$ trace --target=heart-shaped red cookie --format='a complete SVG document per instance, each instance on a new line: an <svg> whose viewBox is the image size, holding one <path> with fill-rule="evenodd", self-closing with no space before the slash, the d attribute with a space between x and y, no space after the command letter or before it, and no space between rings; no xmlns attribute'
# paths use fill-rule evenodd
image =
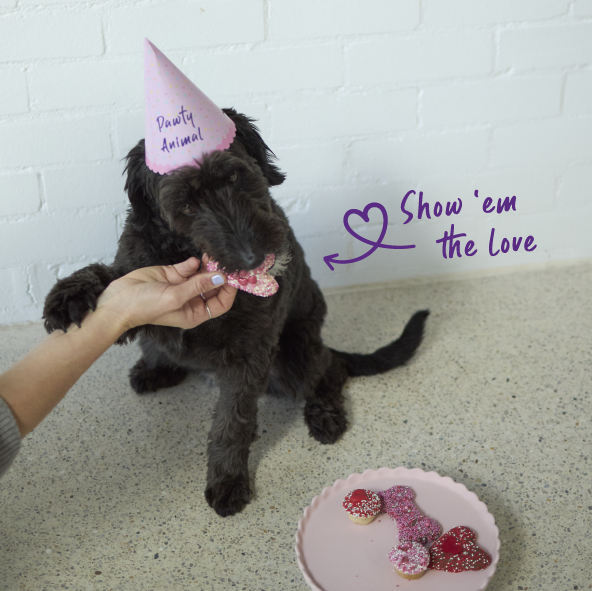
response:
<svg viewBox="0 0 592 591"><path fill-rule="evenodd" d="M439 570L456 573L469 570L482 570L491 564L491 556L477 545L475 533L466 526L457 526L447 532L436 541L430 549L430 569Z"/></svg>

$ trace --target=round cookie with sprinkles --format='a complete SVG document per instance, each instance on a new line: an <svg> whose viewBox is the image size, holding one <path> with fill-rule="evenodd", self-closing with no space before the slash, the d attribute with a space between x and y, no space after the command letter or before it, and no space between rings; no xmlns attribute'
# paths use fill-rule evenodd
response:
<svg viewBox="0 0 592 591"><path fill-rule="evenodd" d="M430 561L429 568L431 569L457 573L469 570L483 570L491 564L491 556L477 545L475 533L466 526L457 526L446 533L435 542L430 549Z"/></svg>
<svg viewBox="0 0 592 591"><path fill-rule="evenodd" d="M371 491L366 489L355 489L347 494L343 502L343 506L349 517L354 523L361 524L368 524L373 521L377 514L380 513L381 504L381 500L377 493Z"/></svg>
<svg viewBox="0 0 592 591"><path fill-rule="evenodd" d="M417 542L404 542L393 548L388 556L393 566L396 573L400 576L408 580L421 578L427 570L430 560L430 555L427 549L421 544Z"/></svg>

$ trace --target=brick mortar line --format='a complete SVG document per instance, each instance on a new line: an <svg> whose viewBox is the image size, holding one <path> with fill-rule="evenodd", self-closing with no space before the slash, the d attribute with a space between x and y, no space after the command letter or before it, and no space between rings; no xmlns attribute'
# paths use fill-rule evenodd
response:
<svg viewBox="0 0 592 591"><path fill-rule="evenodd" d="M280 42L268 39L244 42L235 44L212 44L200 46L188 46L184 48L167 48L167 55L174 61L179 53L184 63L195 57L203 57L211 55L224 55L242 51L259 51L263 50L274 51L285 49L301 49L325 46L346 41L350 48L357 43L367 43L380 41L397 40L408 41L414 38L431 38L435 35L456 33L460 30L470 32L485 32L492 34L499 30L500 34L505 31L517 29L509 28L507 24L497 24L493 23L486 25L467 25L463 27L453 27L438 29L430 29L423 32L416 30L390 31L377 33L358 33L347 35L342 34L322 37L318 36L287 39ZM6 62L0 62L0 68L7 63L18 65L42 63L61 63L65 61L78 62L89 59L110 58L125 60L136 60L142 55L141 50L130 52L107 52L104 44L104 53L99 55L68 57L30 58L22 60L10 60ZM592 16L584 19L574 24L592 24ZM575 23L566 23L559 26L566 28ZM103 38L105 32L100 25L99 27ZM548 27L529 27L533 29L552 28ZM189 50L192 55L186 55Z"/></svg>
<svg viewBox="0 0 592 591"><path fill-rule="evenodd" d="M235 100L239 99L264 102L273 99L278 100L289 98L295 103L294 96L299 99L322 98L342 98L378 94L386 92L402 92L421 87L422 90L452 86L468 86L500 81L517 81L583 73L592 73L592 63L574 63L563 66L534 68L513 72L507 69L492 72L450 76L438 78L403 79L399 81L358 84L349 82L327 87L312 87L298 89L272 90L219 94L220 100ZM40 118L51 115L67 116L71 114L74 118L92 115L100 115L133 113L144 108L141 99L125 106L109 104L88 105L79 107L45 108L31 107L31 110L0 115L0 124L9 122L16 117L25 120L32 120L31 117ZM35 100L34 93L28 100Z"/></svg>
<svg viewBox="0 0 592 591"><path fill-rule="evenodd" d="M89 218L100 215L125 213L125 209L129 204L122 200L122 204L102 204L86 206L71 206L63 208L58 208L50 210L40 210L36 213L22 214L16 214L0 217L0 227L11 225L13 226L22 223L32 223L55 220L62 221L65 214L78 218L83 219ZM60 227L59 222L56 227Z"/></svg>

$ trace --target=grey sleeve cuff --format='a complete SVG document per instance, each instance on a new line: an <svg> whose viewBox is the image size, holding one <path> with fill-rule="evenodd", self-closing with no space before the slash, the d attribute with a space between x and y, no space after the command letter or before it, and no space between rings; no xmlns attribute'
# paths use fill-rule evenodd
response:
<svg viewBox="0 0 592 591"><path fill-rule="evenodd" d="M3 399L0 396L0 478L10 468L21 446L21 438L16 421L11 411Z"/></svg>

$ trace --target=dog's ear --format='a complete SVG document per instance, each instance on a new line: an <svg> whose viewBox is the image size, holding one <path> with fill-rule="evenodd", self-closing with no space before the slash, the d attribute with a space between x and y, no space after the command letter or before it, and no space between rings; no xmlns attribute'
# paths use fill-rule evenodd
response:
<svg viewBox="0 0 592 591"><path fill-rule="evenodd" d="M261 137L258 129L253 123L255 120L238 113L233 109L229 108L227 109L222 109L226 114L236 124L236 136L244 146L249 156L255 159L268 181L270 186L279 185L283 183L286 177L273 162L276 158L275 155L265 143Z"/></svg>
<svg viewBox="0 0 592 591"><path fill-rule="evenodd" d="M148 175L149 171L145 163L145 143L143 138L126 156L127 163L123 173L127 175L124 189L127 193L134 215L134 221L140 228L144 228L152 218L154 214L152 209L149 204L148 189L149 180Z"/></svg>

